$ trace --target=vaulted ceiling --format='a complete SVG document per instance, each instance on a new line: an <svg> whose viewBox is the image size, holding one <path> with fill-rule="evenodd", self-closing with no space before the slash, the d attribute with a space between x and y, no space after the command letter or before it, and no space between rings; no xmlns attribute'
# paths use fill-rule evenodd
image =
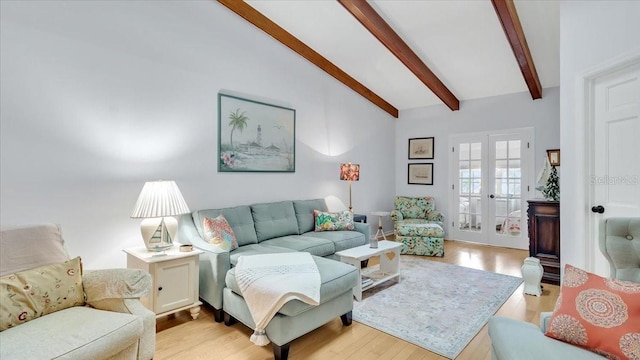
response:
<svg viewBox="0 0 640 360"><path fill-rule="evenodd" d="M557 1L543 0L326 0L319 1L262 0L217 0L222 4L254 24L396 118L399 110L441 104L453 110L464 110L464 100L528 91L533 100L544 96L542 88L559 86L559 5Z"/></svg>

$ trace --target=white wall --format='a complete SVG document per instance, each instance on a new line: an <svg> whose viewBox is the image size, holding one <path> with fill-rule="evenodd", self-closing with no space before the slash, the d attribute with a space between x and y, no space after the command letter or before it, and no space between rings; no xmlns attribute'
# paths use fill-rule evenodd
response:
<svg viewBox="0 0 640 360"><path fill-rule="evenodd" d="M599 252L592 240L587 238L588 218L591 214L586 199L588 174L586 164L585 147L586 121L582 114L582 78L593 68L612 59L640 50L640 1L562 1L560 9L560 43L561 123L560 127L563 171L574 175L560 178L561 196L561 258L562 266L567 263L592 271L585 260L587 247L594 247L595 254L599 256Z"/></svg>
<svg viewBox="0 0 640 360"><path fill-rule="evenodd" d="M175 179L192 210L221 207L275 200L315 198L333 194L348 202L348 184L338 180L339 163L349 161L361 164L361 180L353 185L354 210L360 214L392 207L395 178L388 165L395 163L393 137L396 120L267 35L214 1L152 2L1 1L0 40L0 156L0 225L4 227L19 224L49 222L62 224L71 256L82 255L86 268L125 267L125 256L121 248L142 245L138 219L128 218L144 181L160 179ZM222 90L296 109L296 173L217 173L217 93Z"/></svg>
<svg viewBox="0 0 640 360"><path fill-rule="evenodd" d="M436 207L448 220L450 212L448 201L450 195L449 166L449 137L454 134L471 133L528 127L534 127L535 177L544 164L547 149L559 149L559 87L543 89L543 98L533 101L528 92L498 96L462 102L460 111L453 112L440 105L402 111L397 124L395 152L396 156L396 191L397 195L418 196L433 196L436 201ZM434 164L434 185L407 185L407 164L423 161L408 160L408 139L416 137L435 137L434 160L423 160ZM534 189L532 198L541 197Z"/></svg>

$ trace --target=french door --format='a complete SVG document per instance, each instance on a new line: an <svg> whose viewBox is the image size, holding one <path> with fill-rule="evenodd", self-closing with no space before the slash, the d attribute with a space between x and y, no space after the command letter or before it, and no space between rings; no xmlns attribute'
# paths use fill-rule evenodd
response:
<svg viewBox="0 0 640 360"><path fill-rule="evenodd" d="M451 185L450 209L453 215L450 221L450 234L453 239L528 250L527 214L526 216L527 202L532 186L531 176L533 128L510 130L498 133L482 133L455 135L451 137L450 175Z"/></svg>

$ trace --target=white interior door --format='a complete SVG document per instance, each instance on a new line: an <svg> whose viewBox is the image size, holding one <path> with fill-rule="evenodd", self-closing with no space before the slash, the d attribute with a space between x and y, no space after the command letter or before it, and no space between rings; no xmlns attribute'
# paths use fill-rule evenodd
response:
<svg viewBox="0 0 640 360"><path fill-rule="evenodd" d="M634 64L593 80L593 95L592 108L593 118L591 122L592 142L591 164L592 172L590 182L592 215L590 220L593 225L592 237L593 245L589 262L593 266L594 272L608 276L609 267L606 260L597 249L599 228L607 217L640 217L640 69L639 60Z"/></svg>
<svg viewBox="0 0 640 360"><path fill-rule="evenodd" d="M533 128L507 130L496 135L485 133L456 135L451 138L452 152L450 159L451 168L452 190L450 205L452 216L450 223L450 233L452 239L482 243L499 246L522 249L528 249L528 238L526 210L526 203L531 187L531 163Z"/></svg>

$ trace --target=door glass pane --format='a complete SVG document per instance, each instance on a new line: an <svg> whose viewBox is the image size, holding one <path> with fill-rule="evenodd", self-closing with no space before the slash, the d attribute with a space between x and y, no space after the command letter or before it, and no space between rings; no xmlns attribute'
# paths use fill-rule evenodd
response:
<svg viewBox="0 0 640 360"><path fill-rule="evenodd" d="M473 160L481 160L482 156L481 145L481 143L471 143L470 146L471 149L470 154L470 159Z"/></svg>
<svg viewBox="0 0 640 360"><path fill-rule="evenodd" d="M507 141L497 141L496 144L496 159L506 159L507 157Z"/></svg>
<svg viewBox="0 0 640 360"><path fill-rule="evenodd" d="M508 141L495 141L495 148L496 155L495 164L495 183L494 196L496 214L495 229L497 234L516 237L520 237L520 224L522 217L520 206L521 202L521 140L510 140Z"/></svg>
<svg viewBox="0 0 640 360"><path fill-rule="evenodd" d="M458 202L459 211L458 229L465 231L480 231L480 207L481 181L482 174L481 163L481 143L462 143L458 145L459 151L459 179Z"/></svg>

